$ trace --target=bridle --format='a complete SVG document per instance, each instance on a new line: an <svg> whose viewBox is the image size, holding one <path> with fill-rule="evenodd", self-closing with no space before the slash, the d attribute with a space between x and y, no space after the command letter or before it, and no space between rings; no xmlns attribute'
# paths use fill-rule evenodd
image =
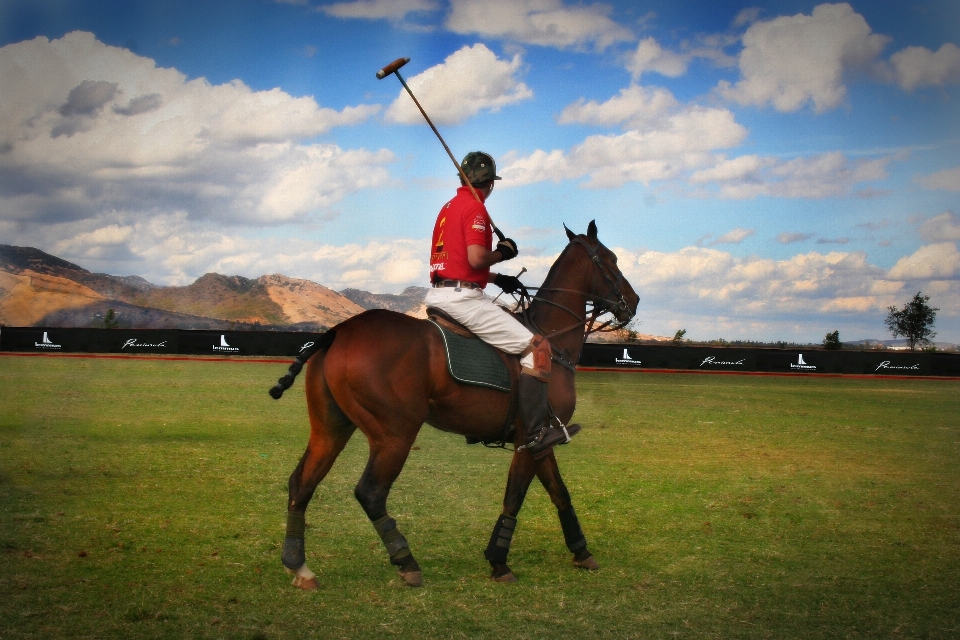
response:
<svg viewBox="0 0 960 640"><path fill-rule="evenodd" d="M526 295L530 302L537 301L554 306L568 313L578 320L575 324L544 334L528 315L529 304L523 311L524 321L530 328L543 335L549 340L555 336L577 328L586 327L584 339L592 333L617 330L626 325L633 316L622 292L623 273L614 273L600 258L599 254L603 244L598 241L592 248L583 235L573 237L567 247L578 244L584 248L593 264L593 274L599 273L610 287L613 297L607 298L577 290L553 287L529 287L538 291L534 296ZM591 306L581 318L581 314L557 302L541 296L541 293L547 292L570 293L586 296L586 302ZM612 318L595 327L598 317L608 313L614 314ZM625 320L617 320L616 312L626 312L630 316Z"/></svg>

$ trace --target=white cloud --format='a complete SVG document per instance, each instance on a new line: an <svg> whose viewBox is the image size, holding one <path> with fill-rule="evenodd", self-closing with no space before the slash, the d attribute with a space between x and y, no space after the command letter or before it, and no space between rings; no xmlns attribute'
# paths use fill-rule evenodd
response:
<svg viewBox="0 0 960 640"><path fill-rule="evenodd" d="M916 182L929 189L960 192L960 166L952 168L939 171L927 176L917 177Z"/></svg>
<svg viewBox="0 0 960 640"><path fill-rule="evenodd" d="M760 9L756 7L748 7L739 11L732 23L732 27L740 27L755 22L759 19Z"/></svg>
<svg viewBox="0 0 960 640"><path fill-rule="evenodd" d="M960 278L960 255L954 242L941 242L940 243L922 246L913 254L902 258L890 269L889 276L891 280L905 281L926 280L951 280Z"/></svg>
<svg viewBox="0 0 960 640"><path fill-rule="evenodd" d="M923 239L929 242L960 241L960 217L951 211L946 211L941 214L923 222L920 227L920 234Z"/></svg>
<svg viewBox="0 0 960 640"><path fill-rule="evenodd" d="M936 52L917 46L908 47L892 55L890 61L893 68L895 80L902 89L909 92L919 87L932 86L942 86L946 84L960 84L960 48L952 43L946 43Z"/></svg>
<svg viewBox="0 0 960 640"><path fill-rule="evenodd" d="M38 39L0 47L0 87L18 87L0 102L0 206L0 216L11 219L49 221L92 218L106 211L183 211L192 219L214 218L224 222L282 222L315 215L352 192L387 182L389 176L383 166L395 159L390 151L344 150L330 143L301 143L335 128L364 122L380 109L372 104L336 110L320 107L312 97L296 98L280 90L254 91L239 81L213 86L203 78L189 80L177 70L157 68L153 60L99 42L91 33L73 32L58 40Z"/></svg>
<svg viewBox="0 0 960 640"><path fill-rule="evenodd" d="M785 232L778 234L777 241L781 244L790 244L807 241L815 236L815 234L807 233L792 233Z"/></svg>
<svg viewBox="0 0 960 640"><path fill-rule="evenodd" d="M601 103L595 101L585 102L582 98L564 108L558 119L559 124L585 124L601 126L624 126L631 128L648 130L663 125L668 117L680 110L681 105L669 90L657 87L645 87L634 84L620 91L619 95Z"/></svg>
<svg viewBox="0 0 960 640"><path fill-rule="evenodd" d="M666 50L652 36L642 39L636 49L626 55L626 67L635 82L645 73L655 73L668 77L678 77L686 74L689 65L696 59L707 60L717 67L728 67L736 65L736 59L725 52L725 48L735 41L728 36L720 35L700 36L694 41L685 41L681 43L681 52Z"/></svg>
<svg viewBox="0 0 960 640"><path fill-rule="evenodd" d="M851 194L856 186L862 183L881 180L887 178L887 166L894 158L889 156L877 159L851 159L839 151L785 161L775 158L749 155L718 162L713 166L694 172L690 178L691 184L701 185L714 184L719 187L716 192L720 197L732 199L748 199L760 196L767 196L791 198L820 198L846 196Z"/></svg>
<svg viewBox="0 0 960 640"><path fill-rule="evenodd" d="M702 184L714 182L728 183L735 182L762 183L761 171L778 163L775 158L766 158L753 155L745 155L729 160L723 159L713 166L694 172L689 179L692 184Z"/></svg>
<svg viewBox="0 0 960 640"><path fill-rule="evenodd" d="M720 236L709 243L710 246L714 246L724 244L740 244L747 238L755 235L755 230L751 229L737 228Z"/></svg>
<svg viewBox="0 0 960 640"><path fill-rule="evenodd" d="M340 18L379 19L402 20L408 13L436 11L439 7L439 3L435 0L354 0L347 2L339 2L319 7L319 10L329 15Z"/></svg>
<svg viewBox="0 0 960 640"><path fill-rule="evenodd" d="M510 186L541 181L558 181L589 176L586 186L594 188L618 187L633 180L648 184L652 181L676 178L692 170L713 162L712 151L739 145L746 136L746 129L735 122L733 114L729 110L679 104L669 91L632 86L604 103L577 101L561 113L560 122L610 125L622 124L631 128L620 135L591 135L567 152L538 150L526 156L508 154L503 158L501 174Z"/></svg>
<svg viewBox="0 0 960 640"><path fill-rule="evenodd" d="M560 0L452 0L450 13L445 26L454 33L469 34L513 40L520 43L561 48L574 47L583 47L590 44L601 50L619 41L629 41L635 39L632 32L609 19L610 7L604 3L567 5Z"/></svg>
<svg viewBox="0 0 960 640"><path fill-rule="evenodd" d="M754 317L773 319L793 314L808 315L831 312L872 310L876 313L892 302L889 294L878 295L873 290L875 283L884 279L883 270L869 264L862 253L810 253L797 255L785 260L752 257L738 258L717 249L688 247L673 253L650 251L634 255L622 249L618 251L621 268L647 305L653 307L664 305L675 311L703 315L741 316L745 320Z"/></svg>
<svg viewBox="0 0 960 640"><path fill-rule="evenodd" d="M439 124L457 124L482 111L497 111L505 107L533 97L533 92L522 82L517 79L522 64L521 55L516 55L509 61L498 59L495 54L482 44L464 47L447 57L444 62L406 80L407 84L433 122ZM401 89L397 98L386 111L385 117L388 121L409 124L422 123L422 116L406 91Z"/></svg>
<svg viewBox="0 0 960 640"><path fill-rule="evenodd" d="M782 16L768 21L754 22L744 34L739 66L743 79L733 85L721 80L717 90L724 97L744 105L764 106L770 104L779 111L792 112L812 102L815 112L820 113L839 107L846 94L845 75L854 70L866 70L873 66L889 38L872 32L866 21L848 3L816 6L811 15Z"/></svg>
<svg viewBox="0 0 960 640"><path fill-rule="evenodd" d="M643 73L652 72L669 77L678 77L685 74L687 69L687 58L679 54L665 50L661 46L653 37L642 39L636 50L629 55L626 67L631 73L634 80L639 79Z"/></svg>

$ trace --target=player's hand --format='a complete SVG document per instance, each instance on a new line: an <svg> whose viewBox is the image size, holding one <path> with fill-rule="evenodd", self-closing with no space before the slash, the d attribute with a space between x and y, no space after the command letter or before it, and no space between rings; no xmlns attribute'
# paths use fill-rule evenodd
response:
<svg viewBox="0 0 960 640"><path fill-rule="evenodd" d="M503 274L497 274L494 279L494 284L502 289L506 293L514 294L515 293L521 293L524 295L528 295L526 287L517 277Z"/></svg>
<svg viewBox="0 0 960 640"><path fill-rule="evenodd" d="M509 238L505 238L497 243L496 250L500 252L503 256L503 261L510 260L518 255L518 249L515 241Z"/></svg>

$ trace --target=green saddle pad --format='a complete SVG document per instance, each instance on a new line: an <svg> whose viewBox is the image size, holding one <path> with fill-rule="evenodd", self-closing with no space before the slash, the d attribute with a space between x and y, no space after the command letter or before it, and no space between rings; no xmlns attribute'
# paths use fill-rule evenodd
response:
<svg viewBox="0 0 960 640"><path fill-rule="evenodd" d="M444 342L449 372L454 379L462 383L491 388L506 392L510 391L510 375L505 364L494 348L479 339L466 338L449 331L430 319L430 321L439 330Z"/></svg>

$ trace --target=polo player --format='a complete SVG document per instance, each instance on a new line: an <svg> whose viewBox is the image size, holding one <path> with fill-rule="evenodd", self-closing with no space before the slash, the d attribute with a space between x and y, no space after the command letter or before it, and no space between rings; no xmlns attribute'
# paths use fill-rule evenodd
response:
<svg viewBox="0 0 960 640"><path fill-rule="evenodd" d="M547 386L551 365L551 346L544 336L534 334L513 316L484 293L487 283L493 283L507 293L525 291L524 285L514 276L491 272L490 267L518 256L517 244L507 237L493 246L493 226L485 205L497 180L495 160L487 153L476 151L466 154L460 166L473 188L476 198L461 176L461 186L454 197L441 208L434 227L430 263L432 287L426 295L425 304L443 311L490 345L508 353L521 356L519 415L524 429L524 446L536 459L546 456L555 445L565 443L580 430L579 425L554 426L547 396Z"/></svg>

